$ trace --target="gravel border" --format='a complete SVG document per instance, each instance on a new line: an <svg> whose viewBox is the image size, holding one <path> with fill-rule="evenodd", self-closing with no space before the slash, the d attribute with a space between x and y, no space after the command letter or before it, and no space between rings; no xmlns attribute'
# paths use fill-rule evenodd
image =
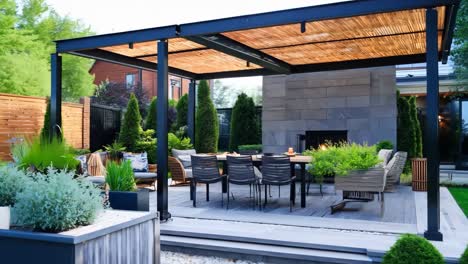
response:
<svg viewBox="0 0 468 264"><path fill-rule="evenodd" d="M245 264L267 264L262 262L255 262L247 261L232 259L228 259L216 257L197 256L179 253L165 251L161 251L161 263L166 264L173 264L171 263L178 264L222 264L226 263Z"/></svg>

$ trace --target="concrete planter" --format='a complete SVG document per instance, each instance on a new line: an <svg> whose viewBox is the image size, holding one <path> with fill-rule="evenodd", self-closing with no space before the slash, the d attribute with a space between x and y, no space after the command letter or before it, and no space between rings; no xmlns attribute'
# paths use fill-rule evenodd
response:
<svg viewBox="0 0 468 264"><path fill-rule="evenodd" d="M92 225L81 227L57 234L12 230L0 230L0 254L2 263L9 263L24 264L28 263L45 264L83 264L100 263L104 264L119 263L141 263L160 264L159 221L157 213L105 210Z"/></svg>
<svg viewBox="0 0 468 264"><path fill-rule="evenodd" d="M145 211L149 211L149 190L145 189L140 189L139 191L133 192L109 191L109 200L111 208L121 210Z"/></svg>
<svg viewBox="0 0 468 264"><path fill-rule="evenodd" d="M9 229L10 225L10 207L6 206L2 206L4 207L0 207L0 229Z"/></svg>

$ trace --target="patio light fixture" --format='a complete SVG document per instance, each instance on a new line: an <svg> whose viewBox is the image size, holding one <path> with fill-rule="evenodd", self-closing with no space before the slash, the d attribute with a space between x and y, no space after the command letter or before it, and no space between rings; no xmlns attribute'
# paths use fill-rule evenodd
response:
<svg viewBox="0 0 468 264"><path fill-rule="evenodd" d="M301 33L305 33L306 31L306 22L304 21L302 22L301 22L300 26L301 24Z"/></svg>

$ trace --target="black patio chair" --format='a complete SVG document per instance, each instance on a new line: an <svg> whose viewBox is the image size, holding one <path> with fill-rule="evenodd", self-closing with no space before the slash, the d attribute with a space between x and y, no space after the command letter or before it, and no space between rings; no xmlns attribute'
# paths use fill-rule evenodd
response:
<svg viewBox="0 0 468 264"><path fill-rule="evenodd" d="M193 207L196 207L196 192L197 184L200 183L206 184L206 200L209 201L209 184L211 184L223 181L226 177L226 175L221 175L218 166L218 161L216 155L191 155L192 171L192 178L190 191L192 194L191 196L193 200ZM224 200L223 193L221 190L221 195L222 199L221 203L224 207Z"/></svg>
<svg viewBox="0 0 468 264"><path fill-rule="evenodd" d="M229 208L230 198L230 184L241 185L245 185L254 186L253 199L253 207L255 208L257 202L257 198L260 194L256 195L259 193L259 184L258 186L259 178L255 173L255 169L252 160L252 156L227 156L228 174L228 179L227 190L228 194L227 203L227 209Z"/></svg>
<svg viewBox="0 0 468 264"><path fill-rule="evenodd" d="M262 178L261 182L265 187L265 195L264 208L267 203L267 187L272 185L277 186L290 185L290 211L292 211L292 207L295 203L295 198L296 194L295 187L295 175L293 178L291 175L291 167L290 158L286 156L264 156L262 160Z"/></svg>

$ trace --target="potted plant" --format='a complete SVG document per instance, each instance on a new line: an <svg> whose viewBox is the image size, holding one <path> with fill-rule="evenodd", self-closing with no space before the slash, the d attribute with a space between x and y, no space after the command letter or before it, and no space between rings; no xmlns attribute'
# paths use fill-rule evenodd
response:
<svg viewBox="0 0 468 264"><path fill-rule="evenodd" d="M143 263L158 263L159 253L157 244L159 233L158 229L159 221L155 212L140 212L109 210L103 210L103 199L101 195L101 191L85 178L81 177L76 177L74 173L49 167L46 173L33 173L29 172L25 174L30 179L21 189L17 189L15 201L12 210L14 220L10 230L0 229L0 255L4 263L58 263L62 264L87 263L95 263L97 259L106 263L135 263L142 260L145 255ZM137 238L146 243L121 243L123 236L127 239Z"/></svg>
<svg viewBox="0 0 468 264"><path fill-rule="evenodd" d="M116 141L110 145L104 146L105 149L107 153L109 160L119 163L122 159L123 157L123 153L126 149L122 144Z"/></svg>
<svg viewBox="0 0 468 264"><path fill-rule="evenodd" d="M0 167L0 229L9 229L10 225L10 208L15 204L16 200L16 196L22 189L27 183L27 178L24 172L13 167L9 167L5 165Z"/></svg>
<svg viewBox="0 0 468 264"><path fill-rule="evenodd" d="M341 143L339 144L327 144L326 147L305 151L303 155L308 155L312 156L312 162L309 167L308 172L315 176L317 181L322 184L323 178L327 176L333 175L341 177L346 176L352 172L366 170L375 166L380 162L377 155L375 146L360 145L355 143Z"/></svg>
<svg viewBox="0 0 468 264"><path fill-rule="evenodd" d="M146 189L137 190L132 167L131 162L128 160L119 164L115 162L111 161L107 164L106 169L107 170L106 181L109 187L109 200L110 206L114 209L141 211L149 211L149 191Z"/></svg>

